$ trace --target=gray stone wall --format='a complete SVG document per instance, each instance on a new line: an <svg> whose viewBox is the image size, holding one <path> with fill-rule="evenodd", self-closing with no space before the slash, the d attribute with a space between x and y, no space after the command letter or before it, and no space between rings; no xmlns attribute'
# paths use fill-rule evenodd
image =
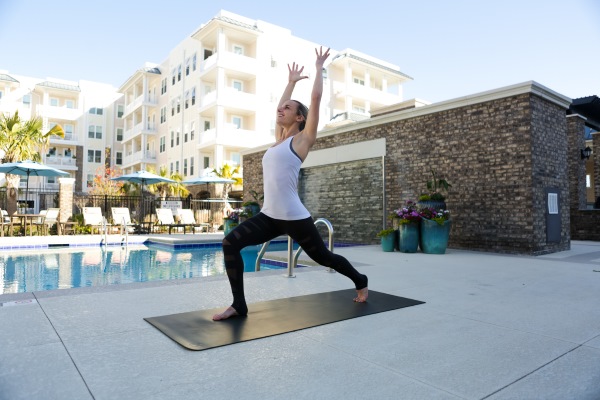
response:
<svg viewBox="0 0 600 400"><path fill-rule="evenodd" d="M355 161L355 168L340 164L304 169L301 179L301 196L312 212L323 212L335 221L336 241L368 243L376 243L375 234L383 227L386 214L410 200L414 200L425 191L431 168L452 184L446 201L453 218L449 247L476 250L513 253L542 254L568 248L570 237L566 109L533 93L525 93L405 118L399 113L397 119L375 125L320 136L313 149L323 149L380 138L386 138L386 153L383 170L377 170L374 160ZM559 188L563 226L560 243L546 243L545 218L546 212L546 191L548 187ZM244 155L244 190L262 190L261 152ZM381 195L378 185L369 178L384 175L385 197ZM368 174L352 181L352 173L369 170ZM329 188L323 184L334 176L338 178ZM346 210L363 210L365 217ZM375 216L376 210L381 210L381 215ZM374 223L366 225L372 219Z"/></svg>

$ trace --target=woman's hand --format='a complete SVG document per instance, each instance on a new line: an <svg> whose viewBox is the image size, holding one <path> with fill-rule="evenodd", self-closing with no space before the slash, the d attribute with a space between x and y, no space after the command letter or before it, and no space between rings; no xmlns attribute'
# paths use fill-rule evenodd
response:
<svg viewBox="0 0 600 400"><path fill-rule="evenodd" d="M322 46L318 49L320 50L315 49L315 52L317 57L315 65L316 65L317 69L318 70L322 68L327 58L329 57L330 53L329 54L330 49L328 48L323 54L323 51Z"/></svg>
<svg viewBox="0 0 600 400"><path fill-rule="evenodd" d="M306 79L309 77L307 76L302 74L304 67L300 67L299 65L294 62L291 67L288 63L289 77L289 79L288 77L289 82L295 83L299 81L299 80Z"/></svg>

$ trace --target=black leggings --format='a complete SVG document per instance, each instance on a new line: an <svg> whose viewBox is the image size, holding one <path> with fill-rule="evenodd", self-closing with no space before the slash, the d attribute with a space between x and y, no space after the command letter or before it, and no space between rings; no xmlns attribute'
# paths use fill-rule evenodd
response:
<svg viewBox="0 0 600 400"><path fill-rule="evenodd" d="M321 265L331 268L349 278L353 281L357 290L367 287L368 281L366 275L361 274L343 257L328 250L323 241L311 217L305 219L288 221L271 218L260 212L259 214L243 222L227 235L223 240L223 248L225 265L232 291L233 297L232 307L241 315L246 315L248 311L244 295L243 278L244 266L241 251L244 247L261 244L284 234L288 235L301 246L304 252L313 260Z"/></svg>

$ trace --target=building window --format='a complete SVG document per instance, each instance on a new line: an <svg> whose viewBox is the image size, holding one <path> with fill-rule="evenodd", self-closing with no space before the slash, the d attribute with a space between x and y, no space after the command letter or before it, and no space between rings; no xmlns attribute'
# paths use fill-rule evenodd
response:
<svg viewBox="0 0 600 400"><path fill-rule="evenodd" d="M180 133L178 130L176 133L176 145L179 146L180 142Z"/></svg>
<svg viewBox="0 0 600 400"><path fill-rule="evenodd" d="M164 78L161 82L161 95L166 93L167 91L167 78Z"/></svg>
<svg viewBox="0 0 600 400"><path fill-rule="evenodd" d="M179 66L178 64L177 79L178 82L181 81L182 73L182 68L181 63Z"/></svg>
<svg viewBox="0 0 600 400"><path fill-rule="evenodd" d="M180 164L179 160L178 162L177 160L175 164L176 166L176 173L180 173L180 168L179 170Z"/></svg>
<svg viewBox="0 0 600 400"><path fill-rule="evenodd" d="M242 91L243 89L243 83L240 81L234 80L232 85L234 90L238 91Z"/></svg>
<svg viewBox="0 0 600 400"><path fill-rule="evenodd" d="M189 160L185 159L183 161L183 175L186 176L188 175L188 161Z"/></svg>
<svg viewBox="0 0 600 400"><path fill-rule="evenodd" d="M188 133L186 130L184 133L184 143L187 143L188 141Z"/></svg>
<svg viewBox="0 0 600 400"><path fill-rule="evenodd" d="M120 142L123 140L123 128L117 128L116 133L116 139L119 143Z"/></svg>
<svg viewBox="0 0 600 400"><path fill-rule="evenodd" d="M90 107L89 113L95 115L103 115L103 110L102 108L92 107L91 109Z"/></svg>
<svg viewBox="0 0 600 400"><path fill-rule="evenodd" d="M191 95L191 105L194 106L195 104L196 96L196 92L195 88L196 87L192 88Z"/></svg>
<svg viewBox="0 0 600 400"><path fill-rule="evenodd" d="M171 103L171 115L174 116L175 112L175 100L172 100Z"/></svg>
<svg viewBox="0 0 600 400"><path fill-rule="evenodd" d="M167 137L164 136L160 137L159 146L159 152L162 153L166 151L166 138Z"/></svg>
<svg viewBox="0 0 600 400"><path fill-rule="evenodd" d="M190 70L190 59L188 58L185 63L185 75L188 76L189 76Z"/></svg>
<svg viewBox="0 0 600 400"><path fill-rule="evenodd" d="M189 107L189 95L190 95L189 91L186 91L185 94L185 100L184 105L185 109L188 109Z"/></svg>
<svg viewBox="0 0 600 400"><path fill-rule="evenodd" d="M94 174L87 174L87 176L86 183L88 188L94 187L93 186L94 178Z"/></svg>
<svg viewBox="0 0 600 400"><path fill-rule="evenodd" d="M162 107L160 111L160 122L161 124L165 122L166 122L166 106L164 107Z"/></svg>
<svg viewBox="0 0 600 400"><path fill-rule="evenodd" d="M242 55L244 54L244 50L242 46L238 45L234 45L233 48L233 53L238 55Z"/></svg>
<svg viewBox="0 0 600 400"><path fill-rule="evenodd" d="M124 114L124 105L120 104L118 105L117 106L117 118L122 118Z"/></svg>
<svg viewBox="0 0 600 400"><path fill-rule="evenodd" d="M25 107L30 107L31 103L31 95L29 94L23 95L22 102Z"/></svg>
<svg viewBox="0 0 600 400"><path fill-rule="evenodd" d="M50 106L54 107L58 107L59 105L59 100L56 98L50 98Z"/></svg>
<svg viewBox="0 0 600 400"><path fill-rule="evenodd" d="M230 156L231 162L232 160L235 164L240 165L241 157L240 153L234 152L232 152Z"/></svg>
<svg viewBox="0 0 600 400"><path fill-rule="evenodd" d="M191 122L190 129L190 141L194 141L195 133L195 122Z"/></svg>
<svg viewBox="0 0 600 400"><path fill-rule="evenodd" d="M89 150L87 151L88 155L88 160L86 161L90 162L101 163L101 151L99 150Z"/></svg>
<svg viewBox="0 0 600 400"><path fill-rule="evenodd" d="M242 118L238 116L233 116L231 120L232 124L237 128L235 129L241 129L242 127Z"/></svg>
<svg viewBox="0 0 600 400"><path fill-rule="evenodd" d="M64 133L65 131L65 135L64 139L67 140L72 140L73 138L73 134L74 126L71 124L64 124L63 127Z"/></svg>
<svg viewBox="0 0 600 400"><path fill-rule="evenodd" d="M102 139L102 127L100 126L90 125L89 127L88 134L88 138L93 139Z"/></svg>
<svg viewBox="0 0 600 400"><path fill-rule="evenodd" d="M122 152L116 152L116 159L115 161L116 165L122 165Z"/></svg>
<svg viewBox="0 0 600 400"><path fill-rule="evenodd" d="M176 81L176 69L173 69L172 72L172 85L175 85Z"/></svg>
<svg viewBox="0 0 600 400"><path fill-rule="evenodd" d="M364 107L357 106L353 106L352 109L353 112L358 113L365 114L366 112Z"/></svg>
<svg viewBox="0 0 600 400"><path fill-rule="evenodd" d="M171 131L171 142L170 140L171 146L169 147L173 148L174 146L174 137L175 139L174 131Z"/></svg>
<svg viewBox="0 0 600 400"><path fill-rule="evenodd" d="M204 54L203 59L205 60L211 56L213 55L213 51L208 49L204 49Z"/></svg>
<svg viewBox="0 0 600 400"><path fill-rule="evenodd" d="M196 71L197 65L197 56L195 52L192 58L192 70L195 71Z"/></svg>
<svg viewBox="0 0 600 400"><path fill-rule="evenodd" d="M177 113L180 113L181 109L181 97L180 95L177 99L176 103L176 107Z"/></svg>
<svg viewBox="0 0 600 400"><path fill-rule="evenodd" d="M194 174L194 157L190 157L190 176L193 176Z"/></svg>
<svg viewBox="0 0 600 400"><path fill-rule="evenodd" d="M211 126L210 121L204 121L204 131L207 131L211 129Z"/></svg>
<svg viewBox="0 0 600 400"><path fill-rule="evenodd" d="M173 175L174 171L173 168L173 164L171 161L170 166L170 175Z"/></svg>
<svg viewBox="0 0 600 400"><path fill-rule="evenodd" d="M203 161L204 169L209 168L210 164L210 157L206 157L206 155L203 159L204 163Z"/></svg>
<svg viewBox="0 0 600 400"><path fill-rule="evenodd" d="M3 96L3 92L1 89L0 91L0 98L1 100Z"/></svg>
<svg viewBox="0 0 600 400"><path fill-rule="evenodd" d="M70 109L74 109L75 107L75 102L72 100L66 100L65 105L66 103L66 108Z"/></svg>
<svg viewBox="0 0 600 400"><path fill-rule="evenodd" d="M364 79L357 77L353 77L353 82L356 84L363 86L365 85Z"/></svg>

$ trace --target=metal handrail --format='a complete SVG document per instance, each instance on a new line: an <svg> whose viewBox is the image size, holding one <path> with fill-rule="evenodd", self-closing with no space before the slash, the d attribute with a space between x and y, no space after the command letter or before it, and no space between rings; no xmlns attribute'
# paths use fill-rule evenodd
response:
<svg viewBox="0 0 600 400"><path fill-rule="evenodd" d="M293 269L296 267L299 255L302 251L301 247L297 250L295 255L293 255L293 242L292 238L288 236L288 272L287 277L296 277L293 274ZM315 220L314 224L317 225L321 223L326 225L328 229L328 235L329 249L332 253L334 248L333 237L334 230L332 225L326 218L320 218ZM266 250L270 243L270 241L266 241L262 246L257 255L255 266L255 271L260 271L260 262ZM328 272L335 272L332 268L328 268Z"/></svg>

